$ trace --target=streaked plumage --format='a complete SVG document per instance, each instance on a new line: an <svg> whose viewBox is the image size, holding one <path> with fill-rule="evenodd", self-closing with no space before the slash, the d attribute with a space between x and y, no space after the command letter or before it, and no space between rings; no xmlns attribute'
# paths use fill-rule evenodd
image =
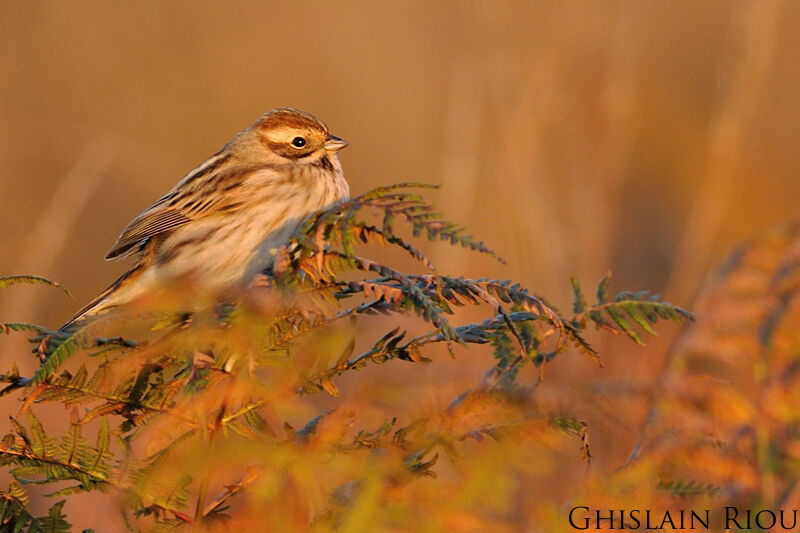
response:
<svg viewBox="0 0 800 533"><path fill-rule="evenodd" d="M330 134L324 123L307 113L295 109L284 108L269 111L253 125L239 133L219 151L190 172L167 193L139 215L125 228L105 259L116 259L139 253L136 265L62 327L132 300L156 285L189 274L208 291L220 291L248 284L256 274L272 265L275 253L308 214L348 198L350 191L336 153L348 143Z"/></svg>

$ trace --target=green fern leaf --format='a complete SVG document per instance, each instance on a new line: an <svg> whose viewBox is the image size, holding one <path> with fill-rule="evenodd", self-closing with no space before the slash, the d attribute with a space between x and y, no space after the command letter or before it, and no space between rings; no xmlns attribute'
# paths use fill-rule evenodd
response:
<svg viewBox="0 0 800 533"><path fill-rule="evenodd" d="M48 458L55 457L57 451L57 447L54 440L46 434L41 423L32 410L28 410L28 417L33 436L31 447L34 454L40 458Z"/></svg>
<svg viewBox="0 0 800 533"><path fill-rule="evenodd" d="M634 322L650 335L657 335L654 329L653 329L647 316L638 303L633 301L624 301L620 303L620 305Z"/></svg>
<svg viewBox="0 0 800 533"><path fill-rule="evenodd" d="M72 295L68 289L59 283L43 277L28 275L16 275L14 276L10 276L0 277L0 290L4 289L13 285L22 284L33 284L44 285L60 289L66 293L72 299Z"/></svg>
<svg viewBox="0 0 800 533"><path fill-rule="evenodd" d="M579 282L576 277L571 277L570 279L573 290L574 296L573 310L575 314L579 314L583 312L586 308L586 302L581 289Z"/></svg>
<svg viewBox="0 0 800 533"><path fill-rule="evenodd" d="M94 456L88 464L88 471L92 476L107 479L110 471L107 461L111 458L110 447L110 432L108 420L104 417L101 421L101 426L98 433L96 447L93 451Z"/></svg>
<svg viewBox="0 0 800 533"><path fill-rule="evenodd" d="M49 510L48 515L38 518L42 528L41 531L45 533L67 533L71 531L72 525L66 520L66 516L62 511L66 500L61 500L53 505Z"/></svg>
<svg viewBox="0 0 800 533"><path fill-rule="evenodd" d="M4 323L0 323L0 330L5 334L9 334L12 330L17 332L22 331L33 332L42 335L46 335L53 332L49 328L31 323L11 322L6 322Z"/></svg>
<svg viewBox="0 0 800 533"><path fill-rule="evenodd" d="M710 483L704 483L693 480L686 481L682 480L672 480L668 481L658 481L657 489L665 491L682 498L694 497L704 495L714 495L720 491L721 487L715 486Z"/></svg>
<svg viewBox="0 0 800 533"><path fill-rule="evenodd" d="M607 294L611 279L611 273L609 272L601 281L598 285L596 293L597 297L598 305L606 304L607 300Z"/></svg>
<svg viewBox="0 0 800 533"><path fill-rule="evenodd" d="M35 385L41 383L55 373L55 372L78 348L79 344L85 342L87 335L83 328L79 329L58 340L56 348L47 354L45 359L32 378L31 383Z"/></svg>
<svg viewBox="0 0 800 533"><path fill-rule="evenodd" d="M624 316L620 309L621 308L610 306L606 308L606 312L626 335L635 342L640 345L644 345L644 342L638 332L634 329L630 323Z"/></svg>

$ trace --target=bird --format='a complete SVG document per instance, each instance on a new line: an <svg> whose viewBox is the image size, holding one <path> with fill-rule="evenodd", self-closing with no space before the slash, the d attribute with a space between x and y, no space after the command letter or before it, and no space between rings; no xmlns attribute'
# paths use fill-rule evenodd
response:
<svg viewBox="0 0 800 533"><path fill-rule="evenodd" d="M157 287L188 276L200 287L211 293L246 287L259 274L273 265L280 246L285 243L308 215L349 199L350 190L337 154L348 142L330 133L328 127L312 114L295 108L277 108L267 112L249 127L239 132L218 151L184 176L173 188L134 218L123 230L106 256L105 260L116 260L135 255L135 265L73 316L60 330L67 330L107 311L133 301Z"/></svg>

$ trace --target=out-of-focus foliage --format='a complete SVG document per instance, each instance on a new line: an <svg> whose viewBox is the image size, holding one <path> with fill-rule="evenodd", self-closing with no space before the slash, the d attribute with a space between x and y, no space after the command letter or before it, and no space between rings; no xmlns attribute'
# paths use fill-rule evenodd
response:
<svg viewBox="0 0 800 533"><path fill-rule="evenodd" d="M675 343L658 387L652 391L655 402L646 427L626 466L612 475L592 476L573 500L589 507L589 513L579 513L581 519L599 509L608 518L608 509L653 509L660 524L666 510L671 510L675 525L681 509L709 510L711 530L749 531L756 529L755 515L761 510L779 517L778 509L786 509L784 524L792 528L792 512L800 501L800 418L797 407L800 399L800 227L796 224L773 230L735 250L708 281L695 306L696 320ZM546 531L570 530L562 515L549 517ZM726 507L737 507L736 522L726 522ZM768 525L773 518L767 513L760 518L761 525ZM689 522L674 530L690 531ZM753 510L748 523L745 510Z"/></svg>
<svg viewBox="0 0 800 533"><path fill-rule="evenodd" d="M563 314L541 297L510 281L444 275L398 230L396 222L407 222L414 235L443 240L494 256L494 252L436 213L414 190L427 185L403 184L374 190L310 218L288 245L280 250L273 269L233 302L212 300L196 287L173 287L132 307L56 332L34 324L6 323L2 330L31 332L40 367L32 377L22 377L16 367L1 377L7 394L21 394L22 406L0 446L0 459L16 481L7 495L17 515L35 525L19 487L26 484L56 484L50 496L67 497L90 491L109 493L130 527L157 531L194 527L281 531L461 531L512 530L521 510L513 502L526 487L516 480L521 472L548 468L548 457L568 444L576 460L591 458L586 422L569 410L540 407L536 393L548 363L571 348L599 364L599 356L583 335L589 325L625 335L639 344L658 319L681 321L690 314L645 292L624 292L609 299L607 277L598 285L596 302L589 304L575 279L573 313ZM494 358L484 349L486 373L442 408L421 408L411 381L404 396L390 408L370 384L376 372L391 372L392 365L434 363L447 352L433 349L441 344L458 360L467 345L491 345ZM425 273L408 273L362 254L369 245L389 245L404 250ZM46 428L34 412L55 402L72 412L67 429ZM482 305L489 312L486 320L459 325L459 307ZM340 383L349 378L350 388L362 386L368 397L341 396ZM60 503L50 513L60 517Z"/></svg>

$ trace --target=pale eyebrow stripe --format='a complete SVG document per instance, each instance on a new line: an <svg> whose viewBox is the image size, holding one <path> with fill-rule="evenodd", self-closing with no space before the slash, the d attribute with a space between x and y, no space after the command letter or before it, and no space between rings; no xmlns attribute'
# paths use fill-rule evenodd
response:
<svg viewBox="0 0 800 533"><path fill-rule="evenodd" d="M266 135L268 139L272 142L287 142L298 133L298 128L285 127L281 127L276 129L270 130Z"/></svg>

